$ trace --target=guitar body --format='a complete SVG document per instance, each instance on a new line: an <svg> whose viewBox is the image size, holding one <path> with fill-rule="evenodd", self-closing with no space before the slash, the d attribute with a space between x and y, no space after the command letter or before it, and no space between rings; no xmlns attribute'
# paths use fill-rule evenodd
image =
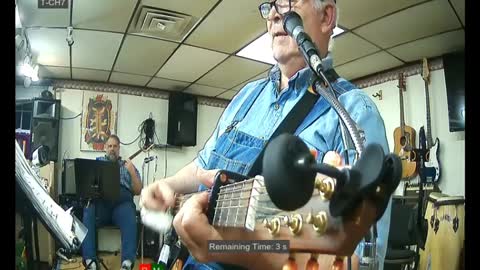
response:
<svg viewBox="0 0 480 270"><path fill-rule="evenodd" d="M426 155L426 160L424 164L425 175L427 184L428 183L436 183L439 181L440 177L440 172L439 151L440 145L439 140L440 139L436 138L435 143L429 150Z"/></svg>
<svg viewBox="0 0 480 270"><path fill-rule="evenodd" d="M408 180L416 176L417 172L416 154L413 150L415 145L416 137L416 132L414 128L405 124L404 116L403 93L406 90L404 77L402 73L399 74L399 85L400 115L400 126L394 130L394 153L399 156L402 164L402 173L401 180Z"/></svg>
<svg viewBox="0 0 480 270"><path fill-rule="evenodd" d="M414 144L416 137L416 130L409 126L404 126L404 133L403 137L401 127L397 127L394 131L394 153L398 155L401 159L402 165L402 179L411 179L416 175L417 171L417 163L413 160L415 160L415 153L412 146Z"/></svg>

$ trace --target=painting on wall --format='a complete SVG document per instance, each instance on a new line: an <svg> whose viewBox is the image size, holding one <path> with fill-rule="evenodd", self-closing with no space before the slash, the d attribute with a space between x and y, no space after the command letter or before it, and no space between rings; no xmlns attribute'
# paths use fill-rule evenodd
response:
<svg viewBox="0 0 480 270"><path fill-rule="evenodd" d="M112 93L98 92L84 91L83 98L83 110L81 132L81 144L80 151L103 151L107 138L112 134L116 134L117 111L118 105L118 94Z"/></svg>

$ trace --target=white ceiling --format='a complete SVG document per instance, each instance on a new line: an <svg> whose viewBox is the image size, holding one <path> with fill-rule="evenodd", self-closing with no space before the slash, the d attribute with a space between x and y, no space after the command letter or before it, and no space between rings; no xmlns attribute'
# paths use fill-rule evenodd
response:
<svg viewBox="0 0 480 270"><path fill-rule="evenodd" d="M199 95L230 99L248 82L265 76L272 65L236 56L235 54L266 31L265 22L260 17L257 7L261 0L204 0L200 1L182 0L73 0L73 9L70 18L70 9L37 9L38 0L17 0L21 21L31 45L35 60L40 64L39 75L41 79L69 79L116 83L174 91L183 91ZM352 80L427 57L432 57L465 48L465 0L338 0L339 16L339 26L347 31L334 39L334 58L336 69L340 75ZM161 21L157 13L152 21L145 22L145 18L152 18L151 11L162 12L169 20L176 16L177 24ZM75 42L70 50L66 41L67 29L71 19L74 29L73 34ZM164 32L178 25L178 31L161 36L161 31L150 31L160 22L166 27ZM138 29L143 26L150 27L147 33ZM172 17L172 12L178 13Z"/></svg>

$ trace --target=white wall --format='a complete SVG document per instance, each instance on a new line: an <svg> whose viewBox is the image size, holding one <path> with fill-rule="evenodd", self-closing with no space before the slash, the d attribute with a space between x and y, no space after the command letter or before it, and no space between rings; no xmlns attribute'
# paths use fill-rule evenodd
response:
<svg viewBox="0 0 480 270"><path fill-rule="evenodd" d="M224 108L199 105L197 117L197 145L193 147L172 148L151 150L148 155L158 156L156 167L155 160L145 165L144 185L153 182L153 178L162 178L173 174L188 163L193 160L211 134ZM168 100L162 99L120 94L118 102L117 134L124 143L132 142L139 134L138 127L152 112L152 117L155 121L155 128L160 144L166 144L168 112ZM93 158L105 154L101 152L90 152L80 151L81 129L81 116L72 120L61 120L59 148L59 160L66 158ZM82 112L83 91L70 89L57 89L57 98L61 99L61 117L66 118L75 116ZM124 159L139 150L137 141L130 145L121 145L120 154ZM142 165L147 153L140 153L133 162L142 175ZM138 203L137 195L134 202ZM165 162L167 162L167 167L165 172ZM146 177L148 169L150 173Z"/></svg>
<svg viewBox="0 0 480 270"><path fill-rule="evenodd" d="M432 137L434 141L437 136L440 141L440 149L441 177L439 185L442 192L449 195L465 195L465 147L464 132L450 132L449 129L446 88L444 70L443 69L430 72L430 77L431 81L429 87ZM372 95L382 89L383 99L372 98L376 104L385 122L390 151L393 152L394 146L394 139L393 135L394 129L400 125L400 113L398 79L366 88L363 90ZM421 126L426 127L427 122L426 117L426 102L425 97L424 82L420 74L406 77L406 91L404 95L405 123L416 130L416 147L419 147L419 131ZM395 193L400 194L403 190L403 181Z"/></svg>

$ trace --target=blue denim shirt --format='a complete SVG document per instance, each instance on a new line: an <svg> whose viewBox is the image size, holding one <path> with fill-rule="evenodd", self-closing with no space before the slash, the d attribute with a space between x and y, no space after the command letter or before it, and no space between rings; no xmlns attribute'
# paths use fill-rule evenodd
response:
<svg viewBox="0 0 480 270"><path fill-rule="evenodd" d="M195 161L198 166L206 168L217 140L232 122L236 114L252 92L259 87L264 87L243 120L235 126L238 130L263 140L268 140L275 130L311 84L312 72L307 68L299 71L290 79L286 88L278 91L280 71L276 65L270 72L265 86L265 79L252 82L246 85L232 100L222 114L212 135L198 155ZM376 142L382 146L386 154L390 152L386 136L384 122L375 104L366 93L343 78L339 78L332 85L341 103L365 135L365 145ZM337 113L329 106L324 106L319 111L309 114L304 122L297 131L298 135L311 149L315 149L318 153L318 161L322 162L325 154L329 151L335 151L343 154L344 147ZM383 269L384 260L386 252L390 224L391 200L382 218L377 223L378 238L377 243L377 256L380 265L379 269ZM355 252L358 256L362 255L363 242L360 242ZM354 151L349 151L350 165L355 161Z"/></svg>
<svg viewBox="0 0 480 270"><path fill-rule="evenodd" d="M127 169L125 165L125 161L120 158L118 162L120 169L120 185L124 187L131 192L132 192L132 183L131 176ZM107 157L103 156L99 157L97 157L96 160L109 161L110 161ZM141 179L140 176L139 172L135 166L134 165L135 172L138 178Z"/></svg>

